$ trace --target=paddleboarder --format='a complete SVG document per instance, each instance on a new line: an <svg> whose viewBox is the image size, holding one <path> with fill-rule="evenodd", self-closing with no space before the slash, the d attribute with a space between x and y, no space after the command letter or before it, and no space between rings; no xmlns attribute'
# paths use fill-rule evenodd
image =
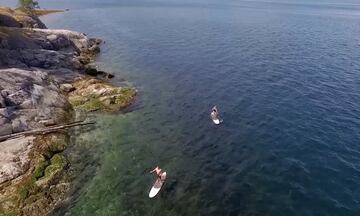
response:
<svg viewBox="0 0 360 216"><path fill-rule="evenodd" d="M216 105L212 108L211 117L213 120L215 119L218 119L218 110Z"/></svg>
<svg viewBox="0 0 360 216"><path fill-rule="evenodd" d="M166 172L162 172L162 169L157 166L149 173L155 173L157 178L152 187L149 193L149 198L152 198L156 196L162 187L165 181L167 176Z"/></svg>
<svg viewBox="0 0 360 216"><path fill-rule="evenodd" d="M154 173L155 172L158 179L161 180L166 180L164 179L163 179L163 175L161 167L160 169L159 166L157 166L151 171L150 172L150 173Z"/></svg>

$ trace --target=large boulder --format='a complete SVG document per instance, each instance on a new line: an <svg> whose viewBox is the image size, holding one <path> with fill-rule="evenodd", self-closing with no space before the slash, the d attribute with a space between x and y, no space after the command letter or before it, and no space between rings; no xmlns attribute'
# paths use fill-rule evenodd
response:
<svg viewBox="0 0 360 216"><path fill-rule="evenodd" d="M52 45L54 49L55 50L59 50L64 48L68 48L71 47L71 42L66 36L62 35L51 34L46 37L46 38Z"/></svg>

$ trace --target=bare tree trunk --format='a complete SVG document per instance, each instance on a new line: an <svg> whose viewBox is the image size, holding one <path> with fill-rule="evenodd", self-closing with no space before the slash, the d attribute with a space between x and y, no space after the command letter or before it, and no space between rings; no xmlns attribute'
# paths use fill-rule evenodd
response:
<svg viewBox="0 0 360 216"><path fill-rule="evenodd" d="M89 122L77 121L69 124L57 126L52 126L44 128L34 129L34 130L17 133L12 134L3 136L0 136L0 141L3 141L8 139L15 138L22 136L35 135L41 134L45 134L55 132L59 130L77 126L83 126L93 124L95 124L95 122Z"/></svg>

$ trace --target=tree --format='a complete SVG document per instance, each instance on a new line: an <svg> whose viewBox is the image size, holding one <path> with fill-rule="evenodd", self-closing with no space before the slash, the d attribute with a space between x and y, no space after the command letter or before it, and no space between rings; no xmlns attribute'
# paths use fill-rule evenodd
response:
<svg viewBox="0 0 360 216"><path fill-rule="evenodd" d="M18 2L20 9L24 10L26 12L31 12L35 9L41 8L39 6L39 5L38 1L34 0L18 0Z"/></svg>

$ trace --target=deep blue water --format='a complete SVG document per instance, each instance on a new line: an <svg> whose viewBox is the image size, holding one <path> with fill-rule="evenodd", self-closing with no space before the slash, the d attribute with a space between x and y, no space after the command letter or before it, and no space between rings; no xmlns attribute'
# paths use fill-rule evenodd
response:
<svg viewBox="0 0 360 216"><path fill-rule="evenodd" d="M84 170L78 175L82 185L74 192L69 206L63 209L60 214L81 215L295 215L360 215L360 4L356 1L229 1L179 1L118 1L53 0L40 3L47 8L70 8L69 12L44 17L44 22L51 28L64 28L80 31L106 40L97 64L116 75L114 84L123 84L125 79L139 90L138 101L132 113L98 116L99 124L96 130L86 134L78 141L78 147L90 149L87 156L79 156ZM154 178L147 172L157 164L167 171L169 178L159 196L151 201L147 196ZM221 126L214 126L208 116L213 103L219 106L224 122Z"/></svg>

